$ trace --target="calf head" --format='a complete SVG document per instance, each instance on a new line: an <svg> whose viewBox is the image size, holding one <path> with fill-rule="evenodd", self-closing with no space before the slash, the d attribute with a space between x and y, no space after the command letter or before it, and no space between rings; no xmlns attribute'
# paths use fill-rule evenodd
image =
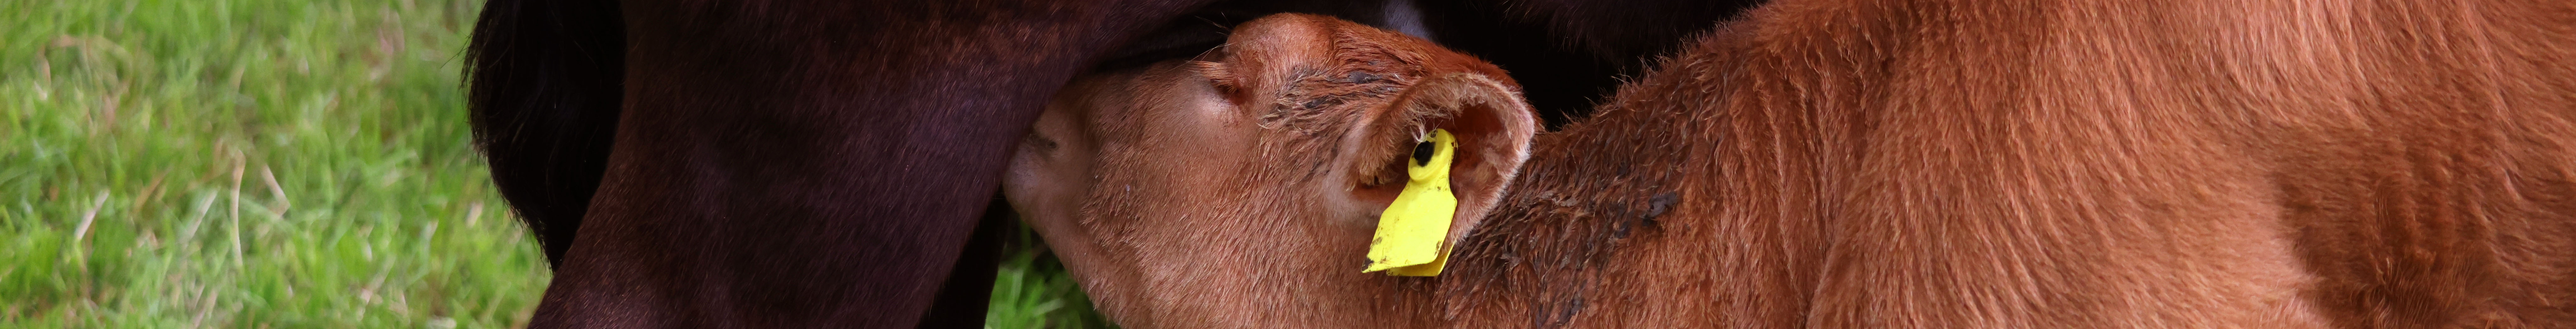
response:
<svg viewBox="0 0 2576 329"><path fill-rule="evenodd" d="M1096 73L1077 78L1053 99L1015 155L1004 190L1010 202L1046 239L1107 314L1129 327L1198 327L1425 326L1436 310L1428 304L1430 279L1360 273L1378 216L1406 185L1405 165L1426 132L1443 128L1458 137L1451 184L1460 202L1448 238L1453 243L1491 209L1526 157L1536 123L1513 82L1494 66L1411 37L1326 17L1286 14L1256 20L1237 27L1226 45L1190 61L1172 61L1124 71Z"/></svg>

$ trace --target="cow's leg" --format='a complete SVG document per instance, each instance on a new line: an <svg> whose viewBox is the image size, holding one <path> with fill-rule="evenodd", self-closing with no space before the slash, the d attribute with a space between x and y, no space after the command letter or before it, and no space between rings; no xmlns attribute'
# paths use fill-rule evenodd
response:
<svg viewBox="0 0 2576 329"><path fill-rule="evenodd" d="M1017 217L1006 202L997 196L988 206L963 250L951 270L948 278L917 328L981 328L987 312L1004 242L1020 228Z"/></svg>
<svg viewBox="0 0 2576 329"><path fill-rule="evenodd" d="M615 2L603 0L536 1L496 0L487 2L474 31L471 53L471 118L477 144L487 157L495 185L533 232L550 265L559 266L603 172L617 118L623 75L623 33Z"/></svg>

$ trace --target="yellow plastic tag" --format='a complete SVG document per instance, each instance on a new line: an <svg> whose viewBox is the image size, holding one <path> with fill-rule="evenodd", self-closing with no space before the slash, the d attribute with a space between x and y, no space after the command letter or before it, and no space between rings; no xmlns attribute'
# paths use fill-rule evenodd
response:
<svg viewBox="0 0 2576 329"><path fill-rule="evenodd" d="M1396 276L1437 276L1444 267L1448 249L1446 238L1458 203L1451 188L1450 169L1456 146L1455 138L1444 130L1434 129L1426 142L1432 145L1427 162L1408 156L1408 184L1382 214L1368 252L1369 264L1363 272L1387 270L1386 274Z"/></svg>

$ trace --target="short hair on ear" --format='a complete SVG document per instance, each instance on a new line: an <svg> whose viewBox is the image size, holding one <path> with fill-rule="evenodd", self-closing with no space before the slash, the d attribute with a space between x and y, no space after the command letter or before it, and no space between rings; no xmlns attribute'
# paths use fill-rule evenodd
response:
<svg viewBox="0 0 2576 329"><path fill-rule="evenodd" d="M1353 127L1343 146L1346 156L1343 169L1355 174L1350 184L1367 184L1403 180L1402 164L1411 158L1423 132L1439 129L1448 131L1457 138L1458 146L1451 170L1451 185L1459 200L1457 217L1453 222L1449 238L1453 240L1472 230L1497 203L1529 156L1531 141L1537 130L1535 114L1514 86L1479 73L1454 72L1424 79L1401 91L1394 100L1364 116Z"/></svg>

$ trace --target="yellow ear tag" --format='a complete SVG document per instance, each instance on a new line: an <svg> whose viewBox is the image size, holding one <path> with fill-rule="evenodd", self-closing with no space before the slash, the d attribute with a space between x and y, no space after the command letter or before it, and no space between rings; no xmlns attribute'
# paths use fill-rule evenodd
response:
<svg viewBox="0 0 2576 329"><path fill-rule="evenodd" d="M1364 272L1387 270L1386 274L1394 276L1437 276L1444 267L1448 248L1446 239L1458 202L1451 189L1450 170L1456 145L1454 137L1445 130L1434 129L1426 142L1430 144L1430 155L1426 161L1413 161L1421 158L1407 157L1409 182L1381 216L1368 253L1370 262Z"/></svg>

